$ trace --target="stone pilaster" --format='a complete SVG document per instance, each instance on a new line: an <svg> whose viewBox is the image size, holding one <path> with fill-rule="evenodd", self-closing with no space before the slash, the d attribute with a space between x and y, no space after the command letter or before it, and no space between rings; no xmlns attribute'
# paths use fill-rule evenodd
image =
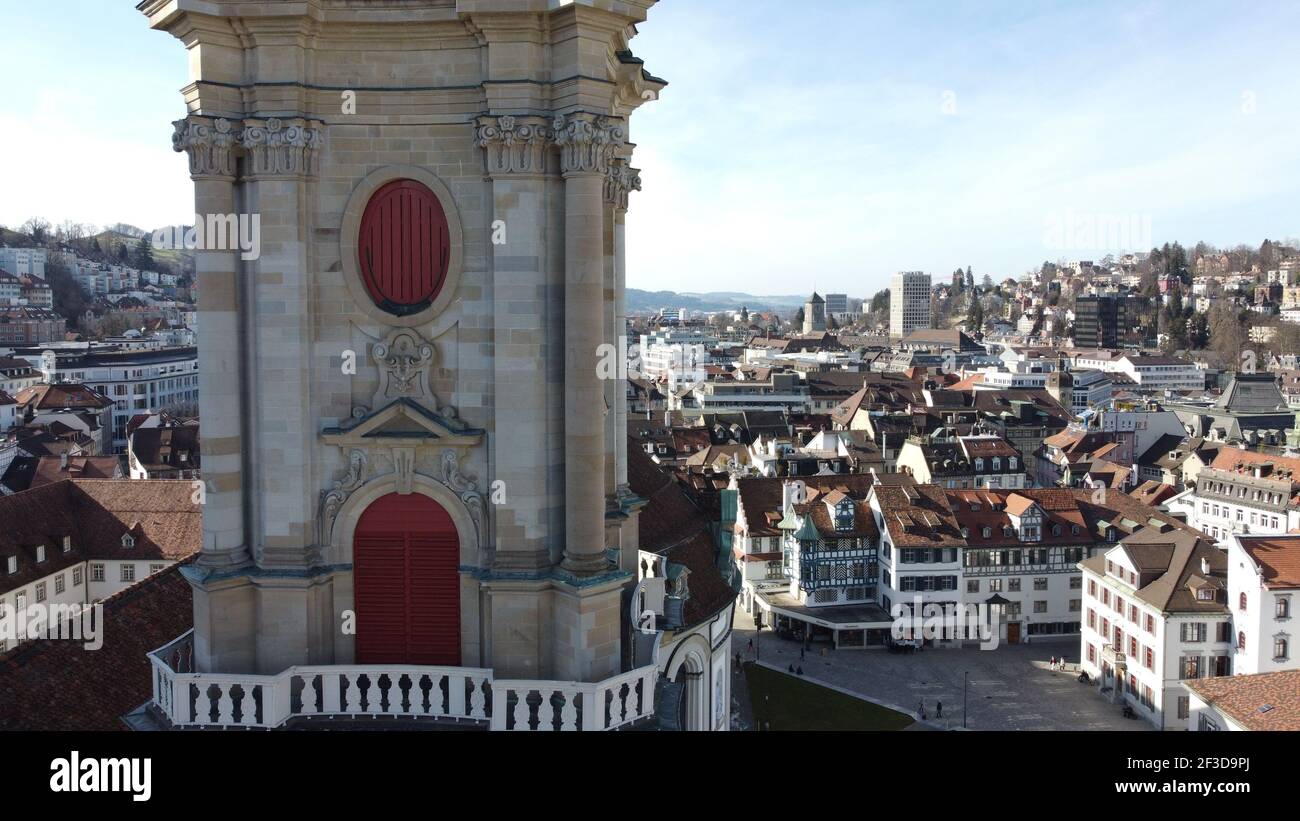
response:
<svg viewBox="0 0 1300 821"><path fill-rule="evenodd" d="M248 561L245 465L241 445L247 412L242 382L243 358L240 285L241 263L237 249L216 250L210 242L196 250L195 261L199 293L200 327L204 328L204 342L199 349L199 390L201 415L204 421L204 478L206 486L203 514L203 548L200 564L215 567L237 566ZM195 191L196 220L206 220L208 215L229 215L237 211L236 182L238 124L226 119L191 116L174 122L173 149L187 155Z"/></svg>
<svg viewBox="0 0 1300 821"><path fill-rule="evenodd" d="M324 123L300 118L245 118L239 140L245 155L241 188L244 210L259 223L257 258L248 261L244 285L251 324L248 335L248 372L259 376L247 386L251 410L249 441L262 443L249 457L253 492L250 508L256 558L262 567L307 567L314 542L317 499L312 461L317 451L317 432L312 413L312 361L314 340L311 268L308 249L315 212L314 180L325 141Z"/></svg>
<svg viewBox="0 0 1300 821"><path fill-rule="evenodd" d="M625 339L627 334L626 289L626 219L630 192L641 190L640 170L629 167L627 159L621 159L612 164L606 182L606 200L613 208L614 312L614 328L617 339ZM620 499L630 495L628 488L627 457L627 425L628 413L626 384L620 382L614 403L615 455L615 492Z"/></svg>
<svg viewBox="0 0 1300 821"><path fill-rule="evenodd" d="M605 554L605 465L606 441L604 388L598 366L601 345L607 340L605 321L604 185L606 176L617 149L625 143L622 122L598 115L579 113L557 117L554 123L555 139L561 150L561 166L565 180L565 457L566 525L565 570L578 575L598 574L609 567Z"/></svg>
<svg viewBox="0 0 1300 821"><path fill-rule="evenodd" d="M547 569L551 564L549 542L558 537L546 519L550 432L545 424L548 394L559 387L547 385L547 358L560 355L547 341L547 284L553 280L546 259L546 164L548 149L553 145L550 120L541 117L484 115L477 119L476 144L484 151L486 168L491 187L493 332L494 336L494 480L504 481L508 503L491 508L496 519L493 567L498 570L525 571Z"/></svg>

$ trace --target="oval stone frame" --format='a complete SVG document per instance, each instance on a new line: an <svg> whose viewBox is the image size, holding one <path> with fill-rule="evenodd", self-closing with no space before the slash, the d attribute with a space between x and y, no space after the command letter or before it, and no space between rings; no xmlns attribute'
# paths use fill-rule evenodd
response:
<svg viewBox="0 0 1300 821"><path fill-rule="evenodd" d="M429 324L456 299L463 267L463 234L460 213L451 191L437 176L422 168L414 166L392 165L378 169L363 178L350 195L344 210L340 239L341 264L344 280L356 309L377 322L390 327L415 327ZM414 180L426 186L435 196L443 208L449 229L450 249L446 278L441 290L430 305L417 313L401 316L389 313L375 304L364 283L359 256L359 234L363 215L373 195L385 184L402 179Z"/></svg>

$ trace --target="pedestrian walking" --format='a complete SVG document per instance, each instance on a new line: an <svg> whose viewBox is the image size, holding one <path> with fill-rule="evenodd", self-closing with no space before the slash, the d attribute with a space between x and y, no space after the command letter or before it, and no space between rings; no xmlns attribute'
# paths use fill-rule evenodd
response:
<svg viewBox="0 0 1300 821"><path fill-rule="evenodd" d="M936 718L942 718L942 702L937 700L936 709Z"/></svg>
<svg viewBox="0 0 1300 821"><path fill-rule="evenodd" d="M799 666L796 672L798 676L802 676L803 674L802 666Z"/></svg>
<svg viewBox="0 0 1300 821"><path fill-rule="evenodd" d="M800 661L803 661L805 658L805 651L802 647L800 653Z"/></svg>

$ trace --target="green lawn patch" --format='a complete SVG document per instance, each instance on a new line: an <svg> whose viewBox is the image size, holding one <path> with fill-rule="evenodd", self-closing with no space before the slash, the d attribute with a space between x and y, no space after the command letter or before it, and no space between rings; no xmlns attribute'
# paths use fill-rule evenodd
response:
<svg viewBox="0 0 1300 821"><path fill-rule="evenodd" d="M807 680L746 662L744 669L757 729L768 728L773 731L813 730L898 731L915 723L911 717L863 700L812 683Z"/></svg>

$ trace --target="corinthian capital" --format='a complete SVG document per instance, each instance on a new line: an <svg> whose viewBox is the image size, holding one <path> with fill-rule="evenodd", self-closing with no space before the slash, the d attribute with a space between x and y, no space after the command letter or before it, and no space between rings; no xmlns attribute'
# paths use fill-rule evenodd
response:
<svg viewBox="0 0 1300 821"><path fill-rule="evenodd" d="M540 174L544 172L546 150L553 137L548 121L544 117L504 115L500 116L484 115L477 119L476 144L486 152L488 174L493 175L518 174Z"/></svg>
<svg viewBox="0 0 1300 821"><path fill-rule="evenodd" d="M324 145L324 123L299 118L290 120L271 118L246 120L239 140L247 154L249 165L247 171L250 176L312 176L318 173L320 151Z"/></svg>
<svg viewBox="0 0 1300 821"><path fill-rule="evenodd" d="M188 156L191 176L195 178L210 177L235 177L235 167L236 125L224 118L207 118L192 115L174 122L173 147L176 152L185 152Z"/></svg>
<svg viewBox="0 0 1300 821"><path fill-rule="evenodd" d="M623 158L614 158L610 163L605 180L605 202L621 210L627 210L629 203L629 195L631 191L641 191L640 169L631 168L628 160Z"/></svg>
<svg viewBox="0 0 1300 821"><path fill-rule="evenodd" d="M614 118L586 113L556 116L553 125L556 143L562 148L562 171L566 174L606 174L615 154L626 143L626 135L621 121Z"/></svg>

